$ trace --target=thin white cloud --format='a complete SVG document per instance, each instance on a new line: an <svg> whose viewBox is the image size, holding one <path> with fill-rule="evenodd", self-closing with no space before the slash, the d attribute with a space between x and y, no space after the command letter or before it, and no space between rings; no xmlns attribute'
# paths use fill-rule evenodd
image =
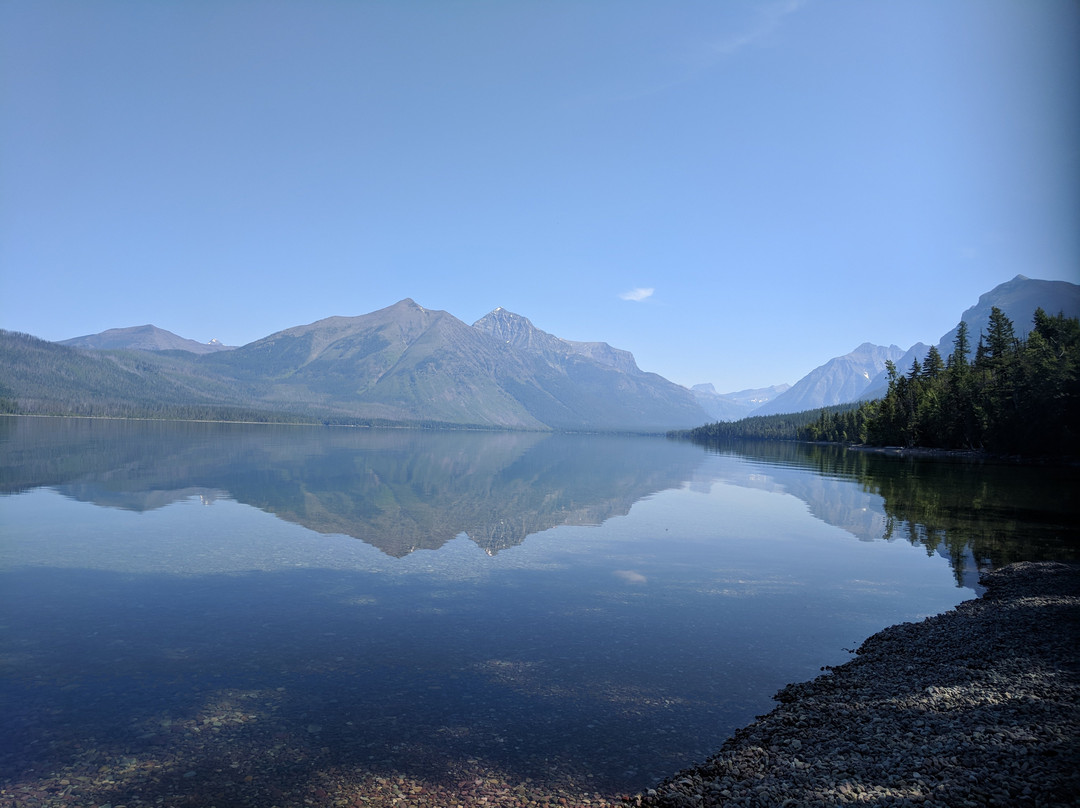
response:
<svg viewBox="0 0 1080 808"><path fill-rule="evenodd" d="M778 0L751 6L753 12L750 17L725 34L703 42L680 55L681 68L675 70L673 75L657 80L616 96L620 100L632 100L665 92L693 80L715 68L729 58L765 40L784 23L786 18L798 12L810 0Z"/></svg>
<svg viewBox="0 0 1080 808"><path fill-rule="evenodd" d="M805 0L784 0L777 3L761 5L755 22L749 28L713 42L710 47L713 58L731 55L768 36L783 22L784 18L800 10L805 4Z"/></svg>
<svg viewBox="0 0 1080 808"><path fill-rule="evenodd" d="M650 297L655 292L654 288L642 288L638 287L630 290L619 295L620 299L630 301L642 301Z"/></svg>

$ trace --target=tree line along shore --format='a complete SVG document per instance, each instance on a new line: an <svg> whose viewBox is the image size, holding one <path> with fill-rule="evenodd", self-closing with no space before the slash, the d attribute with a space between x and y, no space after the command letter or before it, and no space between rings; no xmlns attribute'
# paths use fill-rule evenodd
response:
<svg viewBox="0 0 1080 808"><path fill-rule="evenodd" d="M930 348L922 364L917 359L905 373L887 361L888 391L879 399L790 414L752 417L732 422L720 422L673 434L704 443L743 439L763 439L980 451L1001 455L1074 457L1080 455L1080 320L1035 310L1033 330L1023 339L1016 337L1014 325L999 308L993 307L987 333L980 335L973 358L967 324L961 321L949 356L944 360L936 347Z"/></svg>

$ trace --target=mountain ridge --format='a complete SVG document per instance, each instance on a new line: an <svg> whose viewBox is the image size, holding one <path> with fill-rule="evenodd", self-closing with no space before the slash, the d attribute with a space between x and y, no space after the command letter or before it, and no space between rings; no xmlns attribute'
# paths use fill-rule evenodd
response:
<svg viewBox="0 0 1080 808"><path fill-rule="evenodd" d="M0 391L18 412L19 400L43 407L42 391L60 389L69 401L79 402L86 389L73 382L100 367L120 375L107 386L131 390L129 398L143 410L224 407L235 411L277 413L290 418L318 418L334 422L425 424L528 430L657 432L703 424L708 418L689 390L638 368L632 354L601 342L571 342L537 329L528 319L499 307L471 327L445 311L428 309L407 298L380 310L353 317L335 316L284 329L234 349L203 354L116 344L115 349L70 348L53 343L51 353L7 334L5 362L22 361L21 382ZM100 391L71 407L93 410ZM108 398L108 412L122 411L124 396ZM38 350L37 370L27 351ZM27 399L30 386L39 392ZM154 404L155 389L163 399Z"/></svg>
<svg viewBox="0 0 1080 808"><path fill-rule="evenodd" d="M185 338L151 324L111 329L95 334L85 335L61 341L57 343L69 347L97 350L142 350L151 351L182 350L197 354L204 354L227 350L232 350L234 346L227 346L214 339L204 343Z"/></svg>
<svg viewBox="0 0 1080 808"><path fill-rule="evenodd" d="M605 342L594 341L586 342L565 340L535 327L528 318L498 306L486 315L473 323L473 327L489 334L496 339L518 348L540 352L550 357L564 356L575 354L628 373L638 375L643 373L637 365L632 353L612 346Z"/></svg>
<svg viewBox="0 0 1080 808"><path fill-rule="evenodd" d="M884 367L887 360L896 361L906 353L897 345L879 346L865 341L847 354L832 359L810 372L784 393L753 410L750 414L754 416L796 412L844 403L857 399L878 372Z"/></svg>

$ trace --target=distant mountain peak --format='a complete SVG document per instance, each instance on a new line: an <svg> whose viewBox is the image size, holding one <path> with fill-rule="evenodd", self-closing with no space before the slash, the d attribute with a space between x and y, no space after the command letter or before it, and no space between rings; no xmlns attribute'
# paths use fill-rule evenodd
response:
<svg viewBox="0 0 1080 808"><path fill-rule="evenodd" d="M493 337L501 342L520 348L551 351L557 354L570 353L570 348L564 341L535 327L529 319L501 307L497 307L474 323L472 327Z"/></svg>
<svg viewBox="0 0 1080 808"><path fill-rule="evenodd" d="M562 339L538 328L527 318L501 307L497 307L475 323L473 327L488 334L510 346L546 356L550 359L571 355L585 358L599 364L630 374L642 374L631 352L613 347L605 342L585 342Z"/></svg>
<svg viewBox="0 0 1080 808"><path fill-rule="evenodd" d="M184 338L150 324L131 327L109 329L99 333L82 336L58 342L68 347L93 350L133 350L152 351L181 350L197 354L204 354L233 349L214 339L206 343Z"/></svg>
<svg viewBox="0 0 1080 808"><path fill-rule="evenodd" d="M863 342L846 356L851 356L863 354L870 354L877 355L885 351L898 352L902 354L904 350L893 344L886 346L882 346L869 342Z"/></svg>
<svg viewBox="0 0 1080 808"><path fill-rule="evenodd" d="M796 412L857 400L874 377L885 368L885 361L898 361L906 353L896 345L882 346L864 342L849 353L832 359L810 372L787 391L754 410L752 415L765 415Z"/></svg>
<svg viewBox="0 0 1080 808"><path fill-rule="evenodd" d="M792 386L786 383L765 388L748 389L724 394L718 393L712 383L695 384L691 390L700 406L714 419L725 421L733 421L747 416L755 409L787 391Z"/></svg>
<svg viewBox="0 0 1080 808"><path fill-rule="evenodd" d="M531 323L528 318L511 311L503 307L498 306L491 311L477 322L478 323L488 319L488 318L499 319L519 320ZM474 322L474 327L477 325Z"/></svg>

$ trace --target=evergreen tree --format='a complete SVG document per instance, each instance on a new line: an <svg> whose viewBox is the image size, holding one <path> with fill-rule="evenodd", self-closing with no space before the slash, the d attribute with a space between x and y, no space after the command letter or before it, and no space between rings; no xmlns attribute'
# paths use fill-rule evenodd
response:
<svg viewBox="0 0 1080 808"><path fill-rule="evenodd" d="M983 368L987 367L988 357L988 352L984 337L980 334L980 338L976 348L974 362L975 367L979 368Z"/></svg>
<svg viewBox="0 0 1080 808"><path fill-rule="evenodd" d="M932 380L936 380L944 372L944 363L936 346L931 346L929 350L923 366L923 372L926 377Z"/></svg>
<svg viewBox="0 0 1080 808"><path fill-rule="evenodd" d="M961 320L953 344L954 348L948 359L944 399L943 404L942 445L947 448L978 448L981 432L980 428L981 416L975 409L973 401L973 385L967 358L970 348L967 323Z"/></svg>
<svg viewBox="0 0 1080 808"><path fill-rule="evenodd" d="M1015 354L1017 346L1013 324L1000 308L994 306L991 310L990 320L986 337L986 352L990 360L999 366L1008 362Z"/></svg>
<svg viewBox="0 0 1080 808"><path fill-rule="evenodd" d="M953 341L954 349L948 359L948 367L958 369L967 366L967 356L970 351L970 347L967 323L962 320L958 325L957 334Z"/></svg>

